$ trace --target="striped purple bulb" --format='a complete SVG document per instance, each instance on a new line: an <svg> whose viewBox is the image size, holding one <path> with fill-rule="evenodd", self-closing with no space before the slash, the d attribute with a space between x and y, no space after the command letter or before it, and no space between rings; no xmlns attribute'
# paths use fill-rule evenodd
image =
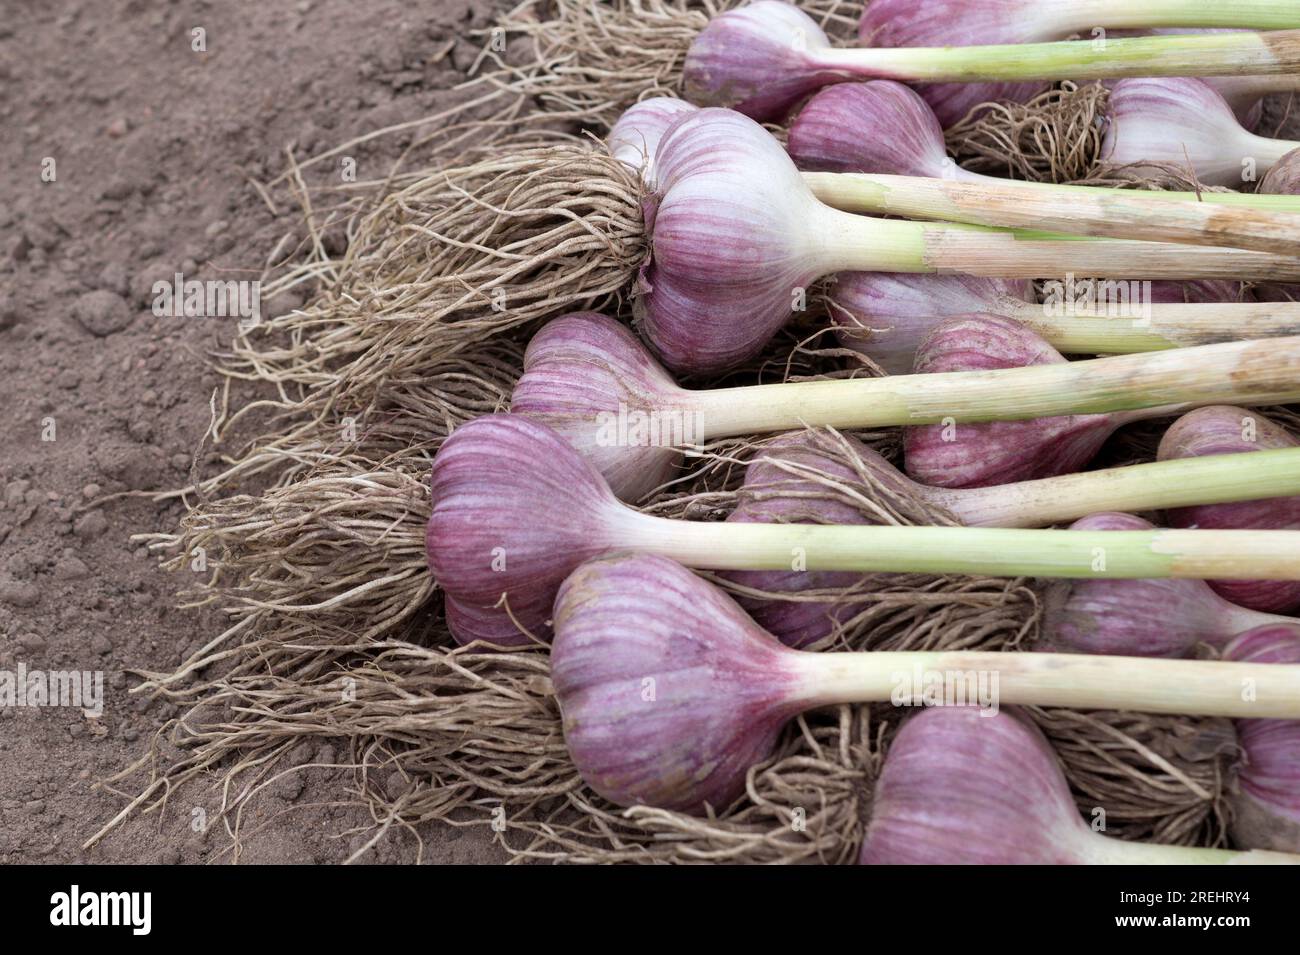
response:
<svg viewBox="0 0 1300 955"><path fill-rule="evenodd" d="M870 272L843 272L836 275L827 290L827 305L840 343L872 359L888 374L912 374L918 348L940 323L974 313L1016 320L1035 299L1031 281L953 275Z"/></svg>
<svg viewBox="0 0 1300 955"><path fill-rule="evenodd" d="M914 176L978 182L990 179L957 166L948 156L941 126L926 102L911 88L895 81L881 80L858 83L845 83L822 89L805 104L790 127L787 149L800 170Z"/></svg>
<svg viewBox="0 0 1300 955"><path fill-rule="evenodd" d="M1211 455L1239 453L1300 446L1300 441L1288 431L1257 413L1231 406L1215 406L1196 410L1180 418L1164 435L1157 454L1159 460L1174 460ZM1285 530L1300 529L1300 496L1233 503L1195 506L1170 510L1168 517L1171 526L1180 528ZM1260 611L1285 613L1300 610L1300 581L1212 581L1210 586L1227 600Z"/></svg>
<svg viewBox="0 0 1300 955"><path fill-rule="evenodd" d="M904 430L905 473L917 481L934 487L974 488L1054 476L1081 471L1115 430L1127 423L1163 413L1159 409L1107 414L1073 415L1016 421L964 424L911 426ZM1034 332L1018 322L994 316L974 315L948 320L936 327L915 352L914 372L920 374L989 370L1066 363L1066 359Z"/></svg>
<svg viewBox="0 0 1300 955"><path fill-rule="evenodd" d="M797 655L757 626L727 595L665 557L625 556L592 561L577 569L564 583L555 602L555 638L551 653L551 672L569 751L584 780L597 793L619 806L643 805L694 813L723 809L742 793L748 768L770 755L783 724L811 703L803 689Z"/></svg>
<svg viewBox="0 0 1300 955"><path fill-rule="evenodd" d="M807 432L791 432L768 443L748 465L736 508L727 518L728 522L801 523L856 525L871 523L863 509L827 490L823 480L849 487L863 483L865 478L906 493L913 485L880 455L850 436L831 437ZM852 600L851 592L869 590L873 583L888 579L888 575L868 576L851 572L792 570L774 571L730 571L721 575L744 589L764 592L763 596L738 592L736 600L758 624L790 647L805 648L821 642L865 608L864 602ZM809 599L816 591L839 591L823 600ZM837 454L833 441L842 441L846 454ZM789 594L789 600L766 595Z"/></svg>
<svg viewBox="0 0 1300 955"><path fill-rule="evenodd" d="M1046 591L1039 649L1047 651L1154 657L1184 658L1193 656L1201 643L1220 648L1245 630L1274 623L1276 618L1229 602L1214 591L1210 582L1192 579L1085 579L1050 583ZM1072 523L1071 530L1116 531L1151 530L1155 525L1135 515L1103 512Z"/></svg>
<svg viewBox="0 0 1300 955"><path fill-rule="evenodd" d="M823 30L810 16L784 0L759 0L714 16L692 43L684 61L682 82L687 100L705 106L728 106L759 121L780 121L806 96L824 85L842 81L846 74L823 56L832 48Z"/></svg>
<svg viewBox="0 0 1300 955"><path fill-rule="evenodd" d="M1245 757L1238 771L1235 790L1230 796L1233 811L1231 829L1234 840L1239 846L1289 852L1300 852L1300 721L1251 719L1236 721L1237 732ZM1225 659L1244 662L1286 664L1300 664L1300 621L1292 625L1269 625L1244 633L1224 650Z"/></svg>
<svg viewBox="0 0 1300 955"><path fill-rule="evenodd" d="M663 135L676 119L687 113L694 112L699 108L681 99L669 97L655 97L639 101L623 112L605 140L613 156L639 172L643 182L651 185L654 181L654 160Z"/></svg>
<svg viewBox="0 0 1300 955"><path fill-rule="evenodd" d="M651 236L652 256L640 275L640 293L634 303L641 332L668 368L679 373L717 373L755 356L788 320L797 301L819 276L839 270L840 257L827 249L824 238L846 214L829 209L814 198L780 144L763 127L732 110L704 109L681 116L664 134L657 153L655 190L646 202L646 224Z"/></svg>
<svg viewBox="0 0 1300 955"><path fill-rule="evenodd" d="M672 478L681 451L664 437L679 437L693 419L688 411L675 410L685 396L663 367L651 356L627 327L599 313L579 312L553 319L533 337L526 350L523 373L512 392L511 411L546 424L596 467L618 498L636 502Z"/></svg>
<svg viewBox="0 0 1300 955"><path fill-rule="evenodd" d="M461 644L482 640L498 646L518 646L549 637L551 609L557 588L570 571L593 556L625 545L635 537L638 514L617 501L597 471L558 435L542 424L516 415L484 415L456 429L439 450L432 467L432 513L427 527L426 546L430 570L446 597L446 615L451 632Z"/></svg>
<svg viewBox="0 0 1300 955"><path fill-rule="evenodd" d="M1089 861L1091 844L1100 837L1089 830L1078 811L1055 753L1041 732L1016 710L991 711L959 706L926 708L907 719L893 740L875 785L871 816L858 861L865 865L936 864L1082 864Z"/></svg>
<svg viewBox="0 0 1300 955"><path fill-rule="evenodd" d="M1118 166L1150 164L1192 168L1200 181L1208 185L1241 187L1243 183L1265 175L1295 144L1257 136L1242 128L1229 104L1213 87L1196 78L1133 78L1116 81L1110 95L1108 114L1109 122L1101 152L1102 161Z"/></svg>

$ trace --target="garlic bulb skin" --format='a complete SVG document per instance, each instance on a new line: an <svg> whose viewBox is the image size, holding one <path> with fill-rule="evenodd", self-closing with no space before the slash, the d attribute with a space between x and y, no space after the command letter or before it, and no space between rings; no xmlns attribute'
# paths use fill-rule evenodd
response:
<svg viewBox="0 0 1300 955"><path fill-rule="evenodd" d="M1109 414L1073 415L1016 421L911 426L904 429L904 468L910 478L930 487L961 488L984 487L1081 471L1118 427L1141 416L1141 412ZM1016 321L992 315L970 315L948 320L937 326L917 348L913 371L918 374L987 370L1065 363L1066 359L1033 331Z"/></svg>
<svg viewBox="0 0 1300 955"><path fill-rule="evenodd" d="M821 87L844 79L843 71L818 59L832 47L822 28L802 10L782 0L759 0L725 11L713 17L691 44L684 63L682 81L686 99L701 106L728 106L759 121L780 121L807 95Z"/></svg>
<svg viewBox="0 0 1300 955"><path fill-rule="evenodd" d="M1061 29L1061 16L1055 5L1023 0L946 0L923 2L912 0L874 0L867 4L859 24L859 39L862 46L893 47L933 47L1029 43L1061 39L1071 31ZM1026 102L1051 86L1043 81L994 81L966 83L922 83L915 86L944 128L957 124L974 108L988 101Z"/></svg>
<svg viewBox="0 0 1300 955"><path fill-rule="evenodd" d="M1260 182L1258 191L1263 194L1286 195L1300 195L1300 149L1293 149L1272 166ZM1256 300L1269 302L1300 301L1300 285L1292 283L1262 283L1254 287L1253 293Z"/></svg>
<svg viewBox="0 0 1300 955"><path fill-rule="evenodd" d="M796 166L805 171L902 175L979 182L991 178L963 170L948 155L941 126L928 105L914 89L889 79L834 85L820 90L804 105L789 128L787 149Z"/></svg>
<svg viewBox="0 0 1300 955"><path fill-rule="evenodd" d="M1083 579L1051 583L1045 593L1041 637L1037 650L1131 656L1182 658L1193 656L1200 643L1221 647L1241 631L1269 622L1267 617L1232 604L1217 594L1206 581L1191 579ZM1070 530L1144 531L1155 528L1150 522L1130 514L1107 512L1088 516L1072 524Z"/></svg>
<svg viewBox="0 0 1300 955"><path fill-rule="evenodd" d="M656 161L656 189L644 204L652 246L651 260L642 270L634 309L642 335L669 369L678 374L705 374L721 372L755 356L788 320L797 298L820 276L839 267L826 245L840 214L816 201L780 144L761 126L732 110L703 109L679 117L662 137Z"/></svg>
<svg viewBox="0 0 1300 955"><path fill-rule="evenodd" d="M609 557L583 564L563 583L555 603L555 636L551 653L551 673L562 716L566 744L585 782L604 798L620 806L642 805L693 813L723 809L742 793L748 769L769 756L783 725L803 708L795 654L753 623L727 595L667 558L642 555Z"/></svg>
<svg viewBox="0 0 1300 955"><path fill-rule="evenodd" d="M624 111L609 132L606 143L614 157L638 172L643 183L651 187L654 182L654 159L663 135L675 120L684 114L696 111L698 107L683 100L672 97L652 97L637 102Z"/></svg>
<svg viewBox="0 0 1300 955"><path fill-rule="evenodd" d="M1056 755L1041 732L1015 710L985 710L960 705L926 708L907 719L895 737L875 784L872 814L858 860L863 865L937 864L1029 865L1087 864L1096 835L1088 829L1076 807Z"/></svg>
<svg viewBox="0 0 1300 955"><path fill-rule="evenodd" d="M457 428L435 455L431 476L432 510L425 538L430 571L447 597L447 618L454 637L463 644L481 640L497 645L518 646L549 637L551 607L557 587L573 567L634 537L638 514L619 502L592 466L547 426L518 415L493 414L478 418Z"/></svg>
<svg viewBox="0 0 1300 955"><path fill-rule="evenodd" d="M1300 720L1236 720L1238 737L1246 756L1238 772L1236 791L1230 794L1233 816L1230 830L1234 840L1240 847L1300 853ZM1300 621L1293 625L1267 625L1243 634L1225 648L1224 659L1259 663L1300 664Z"/></svg>
<svg viewBox="0 0 1300 955"><path fill-rule="evenodd" d="M857 525L871 523L862 509L828 491L818 480L827 479L851 487L863 481L857 467L869 471L873 480L902 489L913 485L880 455L849 435L835 436L855 464L850 465L828 435L802 431L784 434L767 444L747 466L739 503L726 520L730 522L782 522ZM759 626L792 648L816 646L866 607L845 593L828 600L783 599L739 594L734 598ZM720 575L744 588L797 596L823 590L867 590L890 575L865 575L851 572L782 570L778 571L730 571Z"/></svg>
<svg viewBox="0 0 1300 955"><path fill-rule="evenodd" d="M637 502L671 478L680 459L680 446L689 443L697 424L695 413L687 407L686 397L664 368L649 354L629 329L612 318L593 312L579 312L553 319L532 338L525 353L524 370L512 394L511 411L548 425L597 468L619 499Z"/></svg>
<svg viewBox="0 0 1300 955"><path fill-rule="evenodd" d="M1195 410L1183 416L1171 426L1163 437L1157 453L1158 461L1175 460L1208 455L1243 453L1262 450L1297 447L1300 443L1290 432L1257 413L1233 406L1213 406ZM1167 515L1170 526L1181 528L1230 529L1300 529L1300 496L1170 509ZM1229 601L1257 611L1283 613L1300 610L1300 581L1210 581L1211 588Z"/></svg>
<svg viewBox="0 0 1300 955"><path fill-rule="evenodd" d="M839 343L870 358L889 374L912 374L918 348L941 323L968 315L998 316L1015 321L1025 305L1033 301L1033 286L1027 281L956 275L867 272L840 272L829 285L826 298Z"/></svg>
<svg viewBox="0 0 1300 955"><path fill-rule="evenodd" d="M1270 168L1261 181L1258 191L1263 194L1284 195L1300 195L1300 149L1293 149L1285 154L1281 159Z"/></svg>
<svg viewBox="0 0 1300 955"><path fill-rule="evenodd" d="M1240 187L1251 176L1263 176L1293 144L1253 135L1241 127L1227 101L1206 82L1193 78L1128 78L1114 83L1109 99L1109 122L1101 152L1101 160L1114 165L1167 164L1185 168L1189 162L1199 180L1208 185Z"/></svg>

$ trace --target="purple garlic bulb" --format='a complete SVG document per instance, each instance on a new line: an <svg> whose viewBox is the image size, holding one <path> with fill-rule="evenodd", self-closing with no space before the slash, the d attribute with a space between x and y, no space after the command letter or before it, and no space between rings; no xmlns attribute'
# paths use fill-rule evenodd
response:
<svg viewBox="0 0 1300 955"><path fill-rule="evenodd" d="M1057 5L1021 0L961 0L957 2L917 2L913 0L871 0L866 6L858 29L862 46L887 47L933 47L1029 43L1063 39L1073 31L1065 24ZM944 128L954 125L981 103L996 101L1026 102L1051 86L1043 81L995 82L917 84L917 89Z"/></svg>
<svg viewBox="0 0 1300 955"><path fill-rule="evenodd" d="M836 275L828 293L828 306L840 343L872 359L889 374L911 374L917 349L941 322L975 313L1017 320L1026 316L1026 306L1034 300L1032 282L958 275L864 272L843 272Z"/></svg>
<svg viewBox="0 0 1300 955"><path fill-rule="evenodd" d="M982 711L971 706L925 708L906 720L894 738L875 784L872 813L859 857L860 865L932 864L1084 864L1094 861L1098 847L1111 841L1091 831L1080 816L1055 753L1039 729L1014 710Z"/></svg>
<svg viewBox="0 0 1300 955"><path fill-rule="evenodd" d="M1173 460L1211 455L1296 447L1300 442L1285 429L1262 416L1240 408L1225 406L1214 406L1196 410L1180 418L1164 435L1158 450L1158 460ZM1244 502L1195 506L1169 510L1168 517L1171 526L1180 528L1285 530L1300 529L1300 497L1284 497ZM1271 612L1288 612L1300 609L1300 581L1213 581L1209 585L1226 599L1255 610Z"/></svg>
<svg viewBox="0 0 1300 955"><path fill-rule="evenodd" d="M1231 797L1233 812L1231 833L1238 846L1300 853L1300 721L1250 719L1236 721L1236 727L1245 758L1237 777L1237 790ZM1286 664L1300 664L1300 622L1295 624L1265 626L1243 634L1225 648L1224 658L1233 661Z"/></svg>
<svg viewBox="0 0 1300 955"><path fill-rule="evenodd" d="M837 454L829 436L806 432L790 432L772 441L748 464L738 505L726 520L744 523L815 523L857 525L871 523L861 508L828 492L817 482L820 476L851 485L863 481L859 468L870 471L874 479L905 492L913 485L880 455L850 436L839 436L854 463ZM794 598L811 591L869 589L873 577L851 572L785 570L779 571L733 571L721 575L741 586L755 590L793 595L789 600L740 594L735 598L760 626L790 647L804 648L822 641L866 606L843 595L823 601Z"/></svg>
<svg viewBox="0 0 1300 955"><path fill-rule="evenodd" d="M636 501L669 480L680 457L680 445L692 443L697 414L684 408L682 391L625 326L599 313L581 311L552 320L533 337L525 353L524 372L514 388L511 411L545 423L595 465L619 499Z"/></svg>
<svg viewBox="0 0 1300 955"><path fill-rule="evenodd" d="M679 373L715 373L754 357L789 318L797 297L819 276L845 268L852 260L827 250L823 239L844 215L817 202L779 143L763 127L732 110L704 109L680 117L664 135L658 151L656 191L646 201L646 223L652 237L651 262L641 271L641 293L634 302L642 333L669 369ZM742 13L766 4L761 3L732 12Z"/></svg>
<svg viewBox="0 0 1300 955"><path fill-rule="evenodd" d="M551 654L552 678L563 718L564 736L573 759L587 784L606 799L623 806L641 804L688 812L724 808L742 793L748 768L770 755L783 724L811 703L803 692L797 655L754 624L728 596L665 557L617 556L590 562L577 569L564 583L555 602L555 637Z"/></svg>
<svg viewBox="0 0 1300 955"><path fill-rule="evenodd" d="M683 114L695 111L699 108L683 100L671 97L654 97L639 101L623 112L608 134L606 142L613 156L640 173L642 181L647 184L654 183L654 160L660 140L671 124Z"/></svg>
<svg viewBox="0 0 1300 955"><path fill-rule="evenodd" d="M804 12L783 0L758 0L714 16L691 44L683 66L683 84L687 100L706 106L728 106L759 121L780 121L806 96L823 85L844 80L846 73L833 62L831 45L822 28Z"/></svg>
<svg viewBox="0 0 1300 955"><path fill-rule="evenodd" d="M1295 90L1295 78L1287 75L1273 75L1273 77L1200 77L1207 83L1229 104L1236 119L1247 130L1255 131L1264 116L1264 96ZM1191 30L1186 27L1165 27L1159 30L1138 31L1157 35L1224 34L1228 32L1250 32L1239 30L1223 30L1209 29Z"/></svg>
<svg viewBox="0 0 1300 955"><path fill-rule="evenodd" d="M1208 84L1196 78L1130 78L1116 82L1109 99L1109 124L1100 154L1103 161L1116 165L1160 163L1186 168L1189 163L1200 181L1208 185L1237 186L1263 175L1296 144L1254 135L1241 127L1228 103Z"/></svg>
<svg viewBox="0 0 1300 955"><path fill-rule="evenodd" d="M1129 656L1182 658L1192 656L1200 642L1219 648L1245 630L1273 622L1276 618L1233 604L1218 595L1207 581L1192 579L1084 579L1052 583L1046 592L1039 650ZM1110 512L1091 515L1070 525L1072 530L1150 531L1155 526L1144 519L1128 514Z"/></svg>
<svg viewBox="0 0 1300 955"><path fill-rule="evenodd" d="M1258 189L1259 193L1278 195L1300 195L1300 149L1292 149L1270 168L1261 181Z"/></svg>
<svg viewBox="0 0 1300 955"><path fill-rule="evenodd" d="M1061 416L1017 421L951 425L910 426L904 430L905 471L911 478L932 487L973 488L1055 476L1082 470L1113 432L1126 423L1165 412L1148 409L1121 413ZM1032 330L1015 321L994 316L973 315L950 320L938 325L916 351L914 370L917 374L988 370L1063 363L1067 360Z"/></svg>
<svg viewBox="0 0 1300 955"><path fill-rule="evenodd" d="M925 101L911 88L895 81L881 80L862 83L847 83L826 87L809 99L790 127L787 150L800 170L914 176L979 182L991 178L963 170L947 154L942 127Z"/></svg>
<svg viewBox="0 0 1300 955"><path fill-rule="evenodd" d="M1151 281L1149 300L1151 304L1190 304L1239 301L1241 297L1241 287L1239 283L1209 279L1184 281Z"/></svg>
<svg viewBox="0 0 1300 955"><path fill-rule="evenodd" d="M448 624L459 643L485 640L503 647L531 642L521 628L543 640L549 633L549 617L556 589L571 570L592 556L623 546L633 539L639 514L617 501L598 472L559 436L544 425L520 416L495 414L481 417L458 427L437 452L432 469L432 513L427 527L426 546L430 570L445 594Z"/></svg>
<svg viewBox="0 0 1300 955"><path fill-rule="evenodd" d="M1265 194L1282 195L1300 195L1300 149L1293 149L1272 166L1259 184L1258 192ZM1269 302L1300 301L1300 285L1292 283L1261 283L1254 288L1253 293L1256 300Z"/></svg>

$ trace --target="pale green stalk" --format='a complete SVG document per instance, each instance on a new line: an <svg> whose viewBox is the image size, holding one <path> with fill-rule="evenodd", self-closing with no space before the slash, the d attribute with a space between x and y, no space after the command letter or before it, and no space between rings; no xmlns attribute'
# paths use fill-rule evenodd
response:
<svg viewBox="0 0 1300 955"><path fill-rule="evenodd" d="M904 81L959 82L1010 80L1090 80L1123 77L1277 75L1293 73L1300 67L1300 35L1293 30L1264 33L1227 33L1068 41L1048 43L952 47L848 48L817 51L816 65L866 78L887 78Z"/></svg>
<svg viewBox="0 0 1300 955"><path fill-rule="evenodd" d="M881 526L689 522L647 517L642 521L628 520L638 550L665 556L691 567L722 570L810 570L1084 579L1233 579L1300 580L1300 531L1210 530L1096 531L917 526Z"/></svg>
<svg viewBox="0 0 1300 955"><path fill-rule="evenodd" d="M677 412L695 414L700 424L697 440L826 426L845 429L895 425L958 423L1026 419L1071 414L1103 413L1175 406L1283 404L1300 401L1300 336L1253 342L1237 342L1055 364L987 371L891 376L867 379L798 382L696 391L678 389L667 403Z"/></svg>
<svg viewBox="0 0 1300 955"><path fill-rule="evenodd" d="M792 663L799 668L799 698L809 705L890 701L899 707L924 704L926 675L952 674L956 690L958 674L996 674L997 682L985 681L989 697L983 700L944 699L948 705L976 704L1061 706L1076 709L1130 709L1145 712L1248 718L1290 719L1300 716L1300 664L1270 664L1078 654L985 652L981 651L802 653Z"/></svg>
<svg viewBox="0 0 1300 955"><path fill-rule="evenodd" d="M1055 231L1066 234L1238 248L1294 256L1300 253L1300 196L1266 196L1258 198L1285 200L1271 208L1248 209L1197 200L1195 195L1164 194L1134 190L1018 183L1008 180L954 181L935 178L844 173L804 173L804 179L818 199L835 209L986 226Z"/></svg>
<svg viewBox="0 0 1300 955"><path fill-rule="evenodd" d="M1154 462L982 488L927 488L922 491L928 500L946 508L968 526L1037 528L1105 511L1140 511L1300 495L1300 447L1206 456Z"/></svg>

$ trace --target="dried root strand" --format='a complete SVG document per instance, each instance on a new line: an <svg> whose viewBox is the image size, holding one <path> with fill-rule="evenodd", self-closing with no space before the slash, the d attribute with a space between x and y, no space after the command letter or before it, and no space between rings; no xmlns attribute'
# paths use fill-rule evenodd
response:
<svg viewBox="0 0 1300 955"><path fill-rule="evenodd" d="M1103 823L1105 834L1135 841L1220 847L1227 844L1228 807L1225 797L1240 751L1230 720L1105 711L1090 712L1033 708L1029 709L1061 758L1081 812L1090 823Z"/></svg>
<svg viewBox="0 0 1300 955"><path fill-rule="evenodd" d="M242 335L222 366L228 375L298 388L304 411L367 409L381 405L411 383L424 380L451 355L569 310L617 305L648 251L640 209L641 188L633 172L602 149L583 141L524 147L452 167L434 169L384 199L358 225L335 281L308 307L267 322Z"/></svg>
<svg viewBox="0 0 1300 955"><path fill-rule="evenodd" d="M689 44L716 14L739 5L742 0L545 0L526 0L499 19L499 25L510 35L527 36L534 44L536 62L516 71L504 82L512 90L536 96L549 112L579 116L597 132L606 132L629 105L649 96L679 96L682 70ZM803 0L797 5L821 25L833 42L848 43L855 39L860 10L846 0ZM543 7L547 16L538 16Z"/></svg>
<svg viewBox="0 0 1300 955"><path fill-rule="evenodd" d="M1109 92L1101 82L1080 85L1066 81L1025 103L993 102L978 105L967 117L947 130L945 136L950 151L964 167L989 174L1032 181L1165 191L1228 192L1226 187L1201 185L1190 166L1168 163L1107 164L1100 159L1106 131Z"/></svg>
<svg viewBox="0 0 1300 955"><path fill-rule="evenodd" d="M965 119L946 130L947 143L963 166L991 174L1036 181L1063 183L1085 179L1095 168L1104 136L1103 120L1109 93L1101 83L1082 85L1065 82L1025 103L987 103L975 108Z"/></svg>

